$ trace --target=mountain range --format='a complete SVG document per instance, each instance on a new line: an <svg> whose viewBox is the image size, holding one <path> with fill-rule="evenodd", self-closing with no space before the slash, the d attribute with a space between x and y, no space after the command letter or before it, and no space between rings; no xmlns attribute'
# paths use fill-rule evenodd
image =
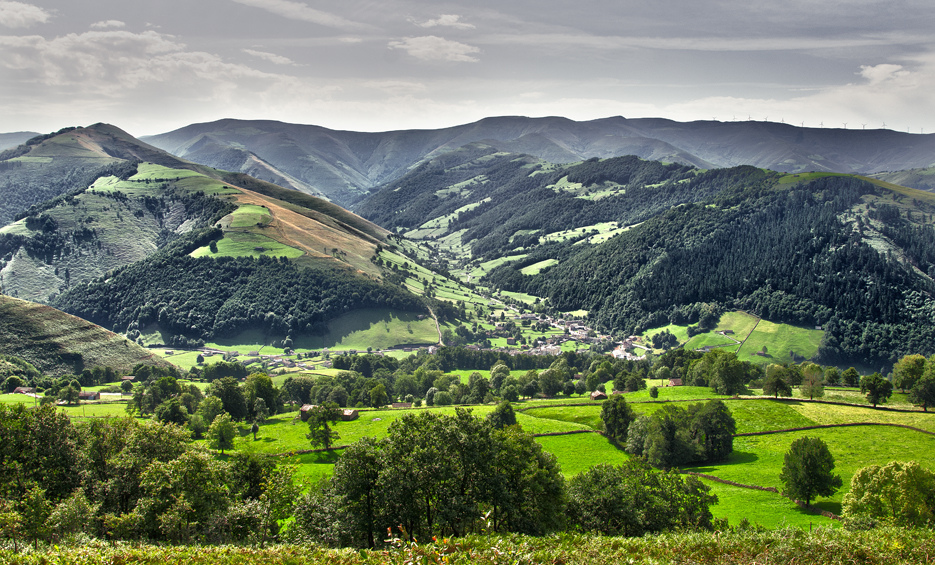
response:
<svg viewBox="0 0 935 565"><path fill-rule="evenodd" d="M582 123L557 118L495 118L444 130L364 134L269 122L225 121L198 125L141 141L106 123L41 135L0 153L0 211L6 223L0 230L0 290L51 305L140 342L190 346L252 330L270 339L324 334L334 319L364 309L404 312L466 322L465 302L485 303L468 288L475 284L525 295L550 312L586 312L591 324L618 335L676 323L695 324L717 312L741 308L768 320L826 328L820 357L824 362L886 364L906 352L935 352L935 195L832 168L874 170L914 167L895 179L927 181L933 138L887 131L821 130L774 124L609 119ZM750 159L778 163L772 171L761 164L716 167ZM333 201L352 202L360 217ZM247 173L274 178L284 187ZM159 148L169 143L178 156Z"/></svg>
<svg viewBox="0 0 935 565"><path fill-rule="evenodd" d="M224 120L187 126L171 132L142 138L148 143L189 160L227 170L239 171L277 184L324 197L346 207L363 198L373 188L399 178L417 164L474 142L483 142L502 151L527 154L553 163L568 163L587 159L632 155L646 159L692 165L701 168L729 167L743 164L785 172L821 171L865 174L935 166L935 135L910 134L881 129L808 128L781 123L748 121L734 122L700 121L685 123L662 119L617 117L588 121L575 121L564 118L492 117L468 124L435 130L408 130L372 133L333 130L317 126L267 121Z"/></svg>

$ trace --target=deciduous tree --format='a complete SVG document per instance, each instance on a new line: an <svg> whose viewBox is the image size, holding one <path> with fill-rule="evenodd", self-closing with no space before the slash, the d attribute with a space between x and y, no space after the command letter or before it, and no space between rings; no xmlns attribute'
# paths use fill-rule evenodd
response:
<svg viewBox="0 0 935 565"><path fill-rule="evenodd" d="M788 452L784 455L784 464L780 476L780 480L783 484L783 493L795 499L804 500L807 505L817 496L832 496L842 485L842 480L840 476L832 473L835 466L834 459L827 446L820 438L803 437L793 441Z"/></svg>

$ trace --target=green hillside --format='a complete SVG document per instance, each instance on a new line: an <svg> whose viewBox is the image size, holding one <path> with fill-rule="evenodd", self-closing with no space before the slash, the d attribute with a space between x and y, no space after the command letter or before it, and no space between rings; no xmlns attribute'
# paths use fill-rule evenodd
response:
<svg viewBox="0 0 935 565"><path fill-rule="evenodd" d="M44 373L54 375L67 375L79 373L85 368L104 367L109 366L119 373L129 373L134 366L140 363L164 366L170 366L165 361L122 336L115 334L89 322L47 306L0 295L0 354L13 355L29 362Z"/></svg>
<svg viewBox="0 0 935 565"><path fill-rule="evenodd" d="M327 335L329 322L360 309L390 309L404 317L429 314L422 302L404 289L451 302L470 293L452 281L439 282L439 290L407 284L375 260L382 252L408 262L407 252L424 253L417 247L387 240L388 231L329 202L253 178L189 163L138 141L115 127L100 124L87 128L70 129L33 139L29 144L0 155L0 182L9 181L11 188L25 177L50 183L63 182L63 170L77 159L98 159L105 164L85 174L67 176L68 192L19 213L20 219L0 228L0 289L13 296L46 302L137 339L145 332L147 343L163 342L178 347L234 336L249 329L259 329L271 340ZM371 328L333 328L328 339L340 344L356 332L376 336L377 320ZM398 338L395 343L437 342L434 321L429 341L421 334ZM421 267L424 277L435 278L435 272ZM13 201L0 204L14 214ZM444 317L444 307L434 308Z"/></svg>

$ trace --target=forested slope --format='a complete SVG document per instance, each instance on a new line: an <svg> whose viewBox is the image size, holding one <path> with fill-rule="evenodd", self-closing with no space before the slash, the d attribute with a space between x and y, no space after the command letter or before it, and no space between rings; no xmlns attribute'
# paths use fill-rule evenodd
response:
<svg viewBox="0 0 935 565"><path fill-rule="evenodd" d="M722 308L744 308L768 320L824 327L827 336L820 353L828 361L861 360L870 363L888 363L909 352L932 352L935 341L935 283L935 230L930 224L935 207L921 200L913 200L859 178L844 176L798 179L741 167L718 194L705 202L676 207L598 246L564 250L561 263L532 276L518 273L523 266L556 254L553 250L535 251L523 260L494 270L486 280L508 289L548 297L553 307L564 310L587 309L598 325L625 333L672 323L696 323L700 304L712 303Z"/></svg>

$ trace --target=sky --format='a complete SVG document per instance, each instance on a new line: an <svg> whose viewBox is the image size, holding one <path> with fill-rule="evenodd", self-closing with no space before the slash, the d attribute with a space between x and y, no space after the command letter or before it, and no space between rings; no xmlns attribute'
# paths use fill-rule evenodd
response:
<svg viewBox="0 0 935 565"><path fill-rule="evenodd" d="M826 128L885 128L914 133L935 133L935 1L923 0L485 0L466 2L387 0L0 0L0 132L48 131L106 121L138 136L166 132L189 124L226 118L267 119L360 131L447 127L502 115L561 116L581 121L612 116L728 121L763 120Z"/></svg>

